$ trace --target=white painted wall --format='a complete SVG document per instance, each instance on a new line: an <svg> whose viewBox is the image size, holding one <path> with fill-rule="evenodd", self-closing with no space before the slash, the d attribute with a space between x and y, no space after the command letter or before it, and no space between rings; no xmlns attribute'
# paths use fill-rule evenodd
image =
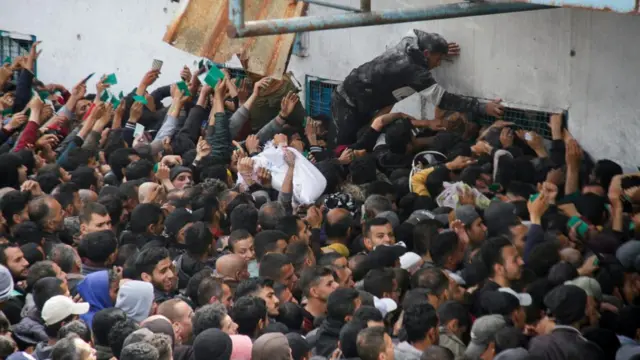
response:
<svg viewBox="0 0 640 360"><path fill-rule="evenodd" d="M487 98L499 97L510 103L535 106L549 110L569 109L570 129L585 148L598 158L608 157L621 162L628 168L636 167L636 139L640 138L639 117L636 104L640 88L640 81L636 68L640 60L640 49L635 35L640 33L640 17L582 10L556 9L521 13L315 32L308 35L309 56L305 58L292 57L289 68L302 83L307 74L335 80L342 80L351 69L373 58L413 27L436 32L462 45L462 56L453 64L445 64L435 72L436 79L451 91ZM149 67L153 58L164 59L164 73L158 83L175 82L182 64L193 65L197 59L160 41L178 5L167 0L116 0L104 1L68 0L0 0L0 29L36 35L42 41L43 54L39 63L39 77L46 82L59 82L70 86L91 72L103 73L117 72L120 83L117 88L130 89L136 86L140 77ZM437 4L438 0L373 0L374 9L424 6L429 3ZM397 109L417 115L429 113L417 97L405 100ZM336 11L311 5L310 15L331 13ZM356 0L332 0L357 6Z"/></svg>

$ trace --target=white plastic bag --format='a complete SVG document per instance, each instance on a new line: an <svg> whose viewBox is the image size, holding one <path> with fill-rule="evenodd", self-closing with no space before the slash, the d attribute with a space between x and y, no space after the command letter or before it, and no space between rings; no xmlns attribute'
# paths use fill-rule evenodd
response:
<svg viewBox="0 0 640 360"><path fill-rule="evenodd" d="M295 203L304 205L314 203L324 192L326 185L326 179L318 169L299 152L295 149L291 147L287 147L296 157L293 180L293 199ZM257 182L257 172L259 168L265 168L271 172L272 180L272 187L280 192L288 167L284 159L284 149L281 147L275 147L272 143L268 143L262 152L252 158L254 164L253 179ZM245 181L239 173L238 178L238 184L245 184Z"/></svg>
<svg viewBox="0 0 640 360"><path fill-rule="evenodd" d="M437 196L436 201L439 207L448 207L455 209L460 206L459 201L460 195L467 191L471 190L475 196L475 206L481 209L485 209L489 206L490 200L478 190L469 186L462 182L449 183L448 181L443 183L444 190Z"/></svg>

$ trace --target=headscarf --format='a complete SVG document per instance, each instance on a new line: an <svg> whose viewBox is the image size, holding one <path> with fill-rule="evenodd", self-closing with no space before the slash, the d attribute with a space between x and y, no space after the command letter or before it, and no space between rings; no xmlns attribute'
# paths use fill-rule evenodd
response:
<svg viewBox="0 0 640 360"><path fill-rule="evenodd" d="M92 326L93 315L103 309L113 307L114 305L109 293L110 284L109 281L109 274L107 270L103 270L92 273L86 276L83 281L78 284L77 289L78 292L84 301L90 303L90 310L85 314L80 316L83 321L90 327Z"/></svg>
<svg viewBox="0 0 640 360"><path fill-rule="evenodd" d="M230 360L251 360L252 350L252 346L253 346L251 338L245 335L230 335L233 345L231 356Z"/></svg>

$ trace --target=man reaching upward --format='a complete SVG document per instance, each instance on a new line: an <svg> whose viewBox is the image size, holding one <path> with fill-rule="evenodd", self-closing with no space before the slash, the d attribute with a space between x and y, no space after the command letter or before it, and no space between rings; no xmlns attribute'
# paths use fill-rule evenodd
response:
<svg viewBox="0 0 640 360"><path fill-rule="evenodd" d="M459 55L459 46L454 43L450 44L439 34L413 29L396 46L388 49L383 54L353 70L335 90L332 95L332 125L330 129L329 139L332 145L349 145L356 142L357 133L359 129L369 123L378 111L390 111L394 104L420 91L432 104L444 110L453 110L463 112L472 112L497 116L502 115L503 109L499 101L483 102L476 98L464 97L450 93L437 84L430 71L439 66L443 57Z"/></svg>

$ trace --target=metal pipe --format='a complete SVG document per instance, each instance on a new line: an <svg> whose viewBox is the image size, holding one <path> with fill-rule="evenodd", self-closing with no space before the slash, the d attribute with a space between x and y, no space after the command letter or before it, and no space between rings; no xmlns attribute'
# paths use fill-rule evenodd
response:
<svg viewBox="0 0 640 360"><path fill-rule="evenodd" d="M355 12L360 12L361 10L357 8L348 6L331 3L320 0L301 0L304 2L311 4L313 4L330 8L333 8L346 11Z"/></svg>
<svg viewBox="0 0 640 360"><path fill-rule="evenodd" d="M360 0L360 11L363 12L370 12L371 10L371 0Z"/></svg>
<svg viewBox="0 0 640 360"><path fill-rule="evenodd" d="M299 17L284 19L249 21L245 23L244 27L232 26L228 27L228 36L232 38L250 37L322 30L369 26L386 24L465 17L536 10L554 8L550 6L525 3L464 3L459 3L439 5L431 7L414 9L400 9L371 12L363 12L355 14L338 14L321 16Z"/></svg>
<svg viewBox="0 0 640 360"><path fill-rule="evenodd" d="M229 16L230 24L236 28L240 29L244 28L245 24L244 17L244 0L229 0Z"/></svg>

